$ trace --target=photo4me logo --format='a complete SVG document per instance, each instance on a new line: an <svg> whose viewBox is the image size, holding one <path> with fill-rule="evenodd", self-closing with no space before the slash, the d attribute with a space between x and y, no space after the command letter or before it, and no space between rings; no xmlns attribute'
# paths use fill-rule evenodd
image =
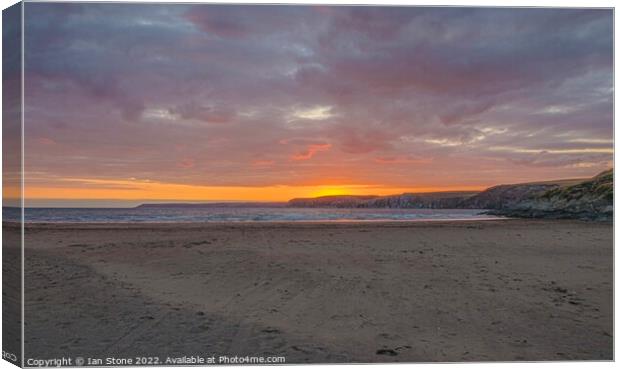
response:
<svg viewBox="0 0 620 369"><path fill-rule="evenodd" d="M263 357L263 356L236 356L219 356L218 364L223 364L229 365L242 364L282 364L286 363L286 358L282 356Z"/></svg>

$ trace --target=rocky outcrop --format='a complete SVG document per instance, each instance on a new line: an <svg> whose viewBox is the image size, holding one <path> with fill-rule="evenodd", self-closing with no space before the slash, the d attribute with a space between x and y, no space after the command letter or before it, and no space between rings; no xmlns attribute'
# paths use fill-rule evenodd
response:
<svg viewBox="0 0 620 369"><path fill-rule="evenodd" d="M503 185L495 186L481 192L467 199L465 199L460 203L460 207L464 208L479 209L504 209L511 208L522 202L546 191L558 188L560 185L553 183L542 183L538 184L525 184Z"/></svg>
<svg viewBox="0 0 620 369"><path fill-rule="evenodd" d="M380 196L365 196L343 195L336 195L332 196L325 196L313 198L296 198L288 201L288 207L318 208L351 208L364 207L363 204L368 201L378 198Z"/></svg>
<svg viewBox="0 0 620 369"><path fill-rule="evenodd" d="M470 197L476 194L475 192L438 192L434 193L407 193L399 195L385 196L370 200L365 203L363 207L376 208L405 208L428 209L448 209L463 208L462 203Z"/></svg>
<svg viewBox="0 0 620 369"><path fill-rule="evenodd" d="M495 186L478 193L466 192L409 193L387 196L327 196L323 197L294 199L288 202L288 207L341 208L394 208L467 209L488 209L488 214L516 217L585 219L606 221L613 219L613 170L608 170L591 179L583 180L566 180L547 182L504 185Z"/></svg>
<svg viewBox="0 0 620 369"><path fill-rule="evenodd" d="M491 214L519 217L547 218L560 219L578 219L604 221L611 221L613 217L613 170L608 170L590 179L577 184L566 186L560 186L529 197L509 206L489 212Z"/></svg>
<svg viewBox="0 0 620 369"><path fill-rule="evenodd" d="M313 198L302 198L290 200L288 204L292 207L337 208L415 208L419 209L426 208L446 209L451 208L459 208L461 203L467 198L476 194L475 192L436 192L434 193L406 193L398 195L380 196L328 196Z"/></svg>

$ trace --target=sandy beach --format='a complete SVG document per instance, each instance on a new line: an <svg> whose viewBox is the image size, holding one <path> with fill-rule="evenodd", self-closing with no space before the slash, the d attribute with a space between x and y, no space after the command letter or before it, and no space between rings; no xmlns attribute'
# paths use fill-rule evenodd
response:
<svg viewBox="0 0 620 369"><path fill-rule="evenodd" d="M549 360L612 360L612 322L613 230L611 224L569 221L505 220L497 221L298 224L36 224L26 226L25 326L26 358L47 358L65 355L91 357L217 355L285 356L287 363L320 362L411 362Z"/></svg>

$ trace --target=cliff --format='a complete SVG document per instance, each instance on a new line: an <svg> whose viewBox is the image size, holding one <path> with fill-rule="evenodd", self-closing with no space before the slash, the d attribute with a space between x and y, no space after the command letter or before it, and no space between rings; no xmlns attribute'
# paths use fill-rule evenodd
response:
<svg viewBox="0 0 620 369"><path fill-rule="evenodd" d="M313 198L300 198L289 200L288 207L341 208L447 208L458 208L460 203L465 199L476 194L475 192L436 192L432 193L406 193L398 195L380 196L354 196L350 195L334 196L328 196Z"/></svg>
<svg viewBox="0 0 620 369"><path fill-rule="evenodd" d="M468 198L476 194L475 192L437 192L435 193L407 193L399 195L387 196L380 197L366 202L364 207L375 208L416 208L439 209L462 208L461 204Z"/></svg>
<svg viewBox="0 0 620 369"><path fill-rule="evenodd" d="M363 204L371 200L378 198L380 196L373 196L337 195L325 196L313 198L296 198L288 201L288 206L291 207L316 208L351 208L364 207Z"/></svg>
<svg viewBox="0 0 620 369"><path fill-rule="evenodd" d="M284 203L270 202L184 203L143 204L137 208L211 208L226 207L230 208L255 207L332 208L379 208L420 209L485 209L490 214L514 217L559 218L599 220L607 221L613 219L613 168L589 179L577 179L503 185L494 186L480 192L455 192L405 193L396 195L382 196L367 195L363 196L346 195L311 198L297 198Z"/></svg>
<svg viewBox="0 0 620 369"><path fill-rule="evenodd" d="M337 208L400 208L469 209L487 209L489 214L517 217L550 218L584 219L605 221L613 219L613 168L589 179L577 179L493 186L481 192L456 192L410 193L386 196L329 196L314 198L299 198L288 201L288 207Z"/></svg>
<svg viewBox="0 0 620 369"><path fill-rule="evenodd" d="M524 184L500 185L489 188L463 201L458 205L463 208L480 209L503 209L510 208L521 202L546 191L558 188L560 185L556 183L528 183Z"/></svg>
<svg viewBox="0 0 620 369"><path fill-rule="evenodd" d="M503 208L498 208L488 213L516 217L552 218L557 219L577 219L607 221L613 220L613 169L601 173L594 177L576 184L556 187L539 193L535 193L520 201Z"/></svg>

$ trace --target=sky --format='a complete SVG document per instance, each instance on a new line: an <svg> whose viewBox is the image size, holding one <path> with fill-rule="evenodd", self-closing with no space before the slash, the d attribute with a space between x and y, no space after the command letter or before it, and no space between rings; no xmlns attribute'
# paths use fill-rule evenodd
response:
<svg viewBox="0 0 620 369"><path fill-rule="evenodd" d="M25 194L32 204L116 203L120 202L253 200L278 201L299 197L339 194L389 194L420 191L479 190L498 184L591 176L612 166L613 152L612 10L599 9L551 9L306 6L268 6L125 4L69 4L25 3Z"/></svg>

